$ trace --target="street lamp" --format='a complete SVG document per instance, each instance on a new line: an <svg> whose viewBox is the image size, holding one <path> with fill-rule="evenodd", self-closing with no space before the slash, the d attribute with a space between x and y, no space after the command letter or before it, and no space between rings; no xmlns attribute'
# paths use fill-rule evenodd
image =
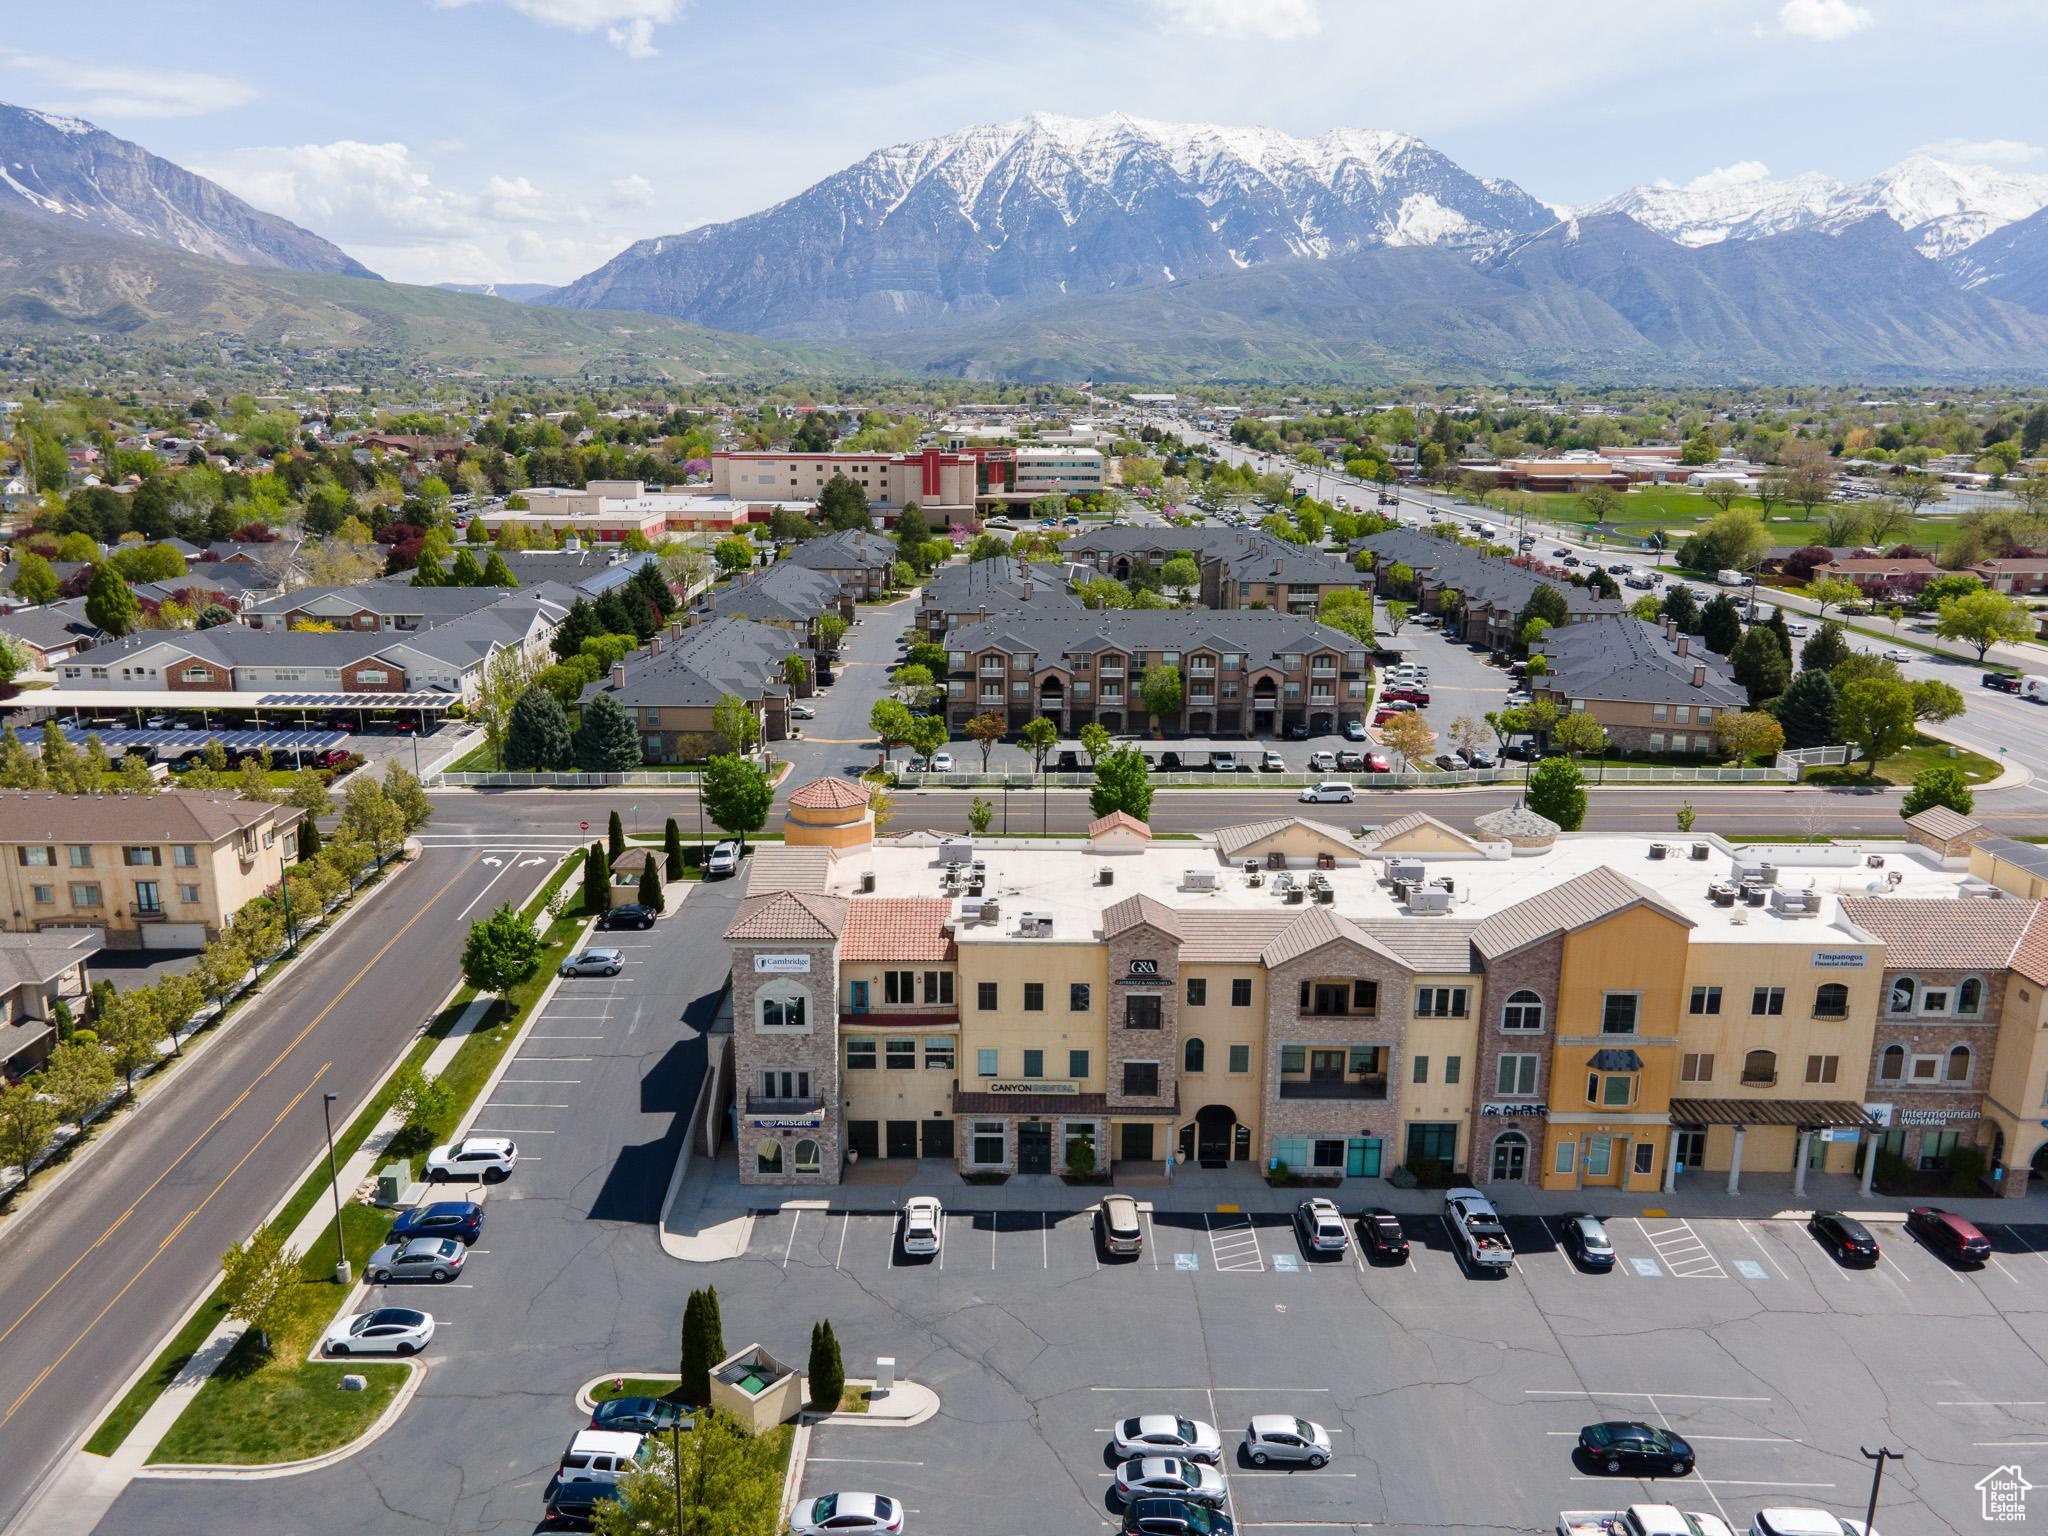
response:
<svg viewBox="0 0 2048 1536"><path fill-rule="evenodd" d="M1863 1455L1873 1461L1873 1477L1865 1527L1866 1531L1874 1530L1874 1520L1880 1492L1884 1465L1887 1460L1904 1461L1904 1454L1889 1451L1888 1447L1880 1447L1876 1452L1859 1447Z"/></svg>
<svg viewBox="0 0 2048 1536"><path fill-rule="evenodd" d="M338 1176L332 1131L331 1110L339 1095L327 1091L323 1096L323 1120L325 1125L330 1177L330 1188L335 1216L337 1249L335 1279L337 1283L346 1286L351 1282L351 1267L346 1253L338 1186Z"/></svg>

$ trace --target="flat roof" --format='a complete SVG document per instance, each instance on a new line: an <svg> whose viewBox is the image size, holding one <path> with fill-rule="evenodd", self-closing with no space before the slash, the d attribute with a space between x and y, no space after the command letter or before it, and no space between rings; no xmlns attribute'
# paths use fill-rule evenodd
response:
<svg viewBox="0 0 2048 1536"><path fill-rule="evenodd" d="M73 689L52 688L17 695L10 703L15 709L36 708L93 714L110 710L142 710L156 712L208 710L311 709L370 710L406 708L444 711L462 698L454 692L281 694L251 691L83 688Z"/></svg>
<svg viewBox="0 0 2048 1536"><path fill-rule="evenodd" d="M1599 833L1562 835L1541 853L1500 858L1379 852L1323 873L1336 893L1329 911L1371 930L1468 926L1597 869L1610 868L1641 884L1693 923L1692 940L1703 943L1779 943L1848 950L1879 942L1844 917L1844 897L1955 898L1968 873L1942 868L1930 851L1896 843L1733 847L1715 838L1679 840ZM1212 835L1196 841L1157 839L1142 851L1092 852L1084 839L989 840L975 844L974 856L987 866L983 896L998 899L1001 922L957 926L958 944L1025 941L1018 920L1025 911L1052 916L1051 942L1091 942L1102 938L1104 909L1135 896L1147 896L1173 910L1235 918L1265 913L1271 920L1298 917L1312 906L1284 903L1270 873L1255 887L1241 873L1241 861L1222 856ZM844 850L830 869L828 893L860 901L863 874L875 873L874 896L894 898L946 896L936 844L883 840L870 848ZM1745 867L1773 864L1778 888L1817 892L1817 912L1799 917L1741 903L1721 907L1709 895L1710 884L1737 882ZM1451 908L1442 915L1411 914L1393 893L1384 866L1396 859L1422 861L1428 880L1450 879ZM1330 820L1327 807L1303 806L1301 820ZM1191 888L1184 877L1192 870L1213 881L1213 889ZM1709 850L1702 861L1689 857L1694 841ZM1654 860L1650 846L1661 841L1666 857ZM1104 869L1112 872L1109 886L1095 883Z"/></svg>
<svg viewBox="0 0 2048 1536"><path fill-rule="evenodd" d="M74 724L62 724L59 729L68 740L80 745L95 734L109 750L131 748L152 749L175 755L202 749L213 740L229 751L274 750L299 752L338 749L347 739L345 733L333 731L190 730L105 728L97 731Z"/></svg>

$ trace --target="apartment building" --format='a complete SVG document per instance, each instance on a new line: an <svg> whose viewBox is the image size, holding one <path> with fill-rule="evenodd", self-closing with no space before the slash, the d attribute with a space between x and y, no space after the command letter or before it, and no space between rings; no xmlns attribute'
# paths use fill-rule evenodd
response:
<svg viewBox="0 0 2048 1536"><path fill-rule="evenodd" d="M1446 633L1502 651L1517 641L1523 612L1537 587L1548 586L1565 598L1568 625L1624 617L1628 606L1621 598L1600 598L1568 581L1531 569L1528 564L1485 554L1431 534L1406 528L1386 531L1357 541L1352 551L1370 553L1377 588L1383 597L1411 600L1424 611L1443 616ZM1391 581L1389 573L1397 565L1414 572L1407 584Z"/></svg>
<svg viewBox="0 0 2048 1536"><path fill-rule="evenodd" d="M1093 721L1115 732L1142 729L1149 721L1139 688L1148 668L1158 664L1180 670L1182 707L1158 722L1169 732L1279 735L1298 722L1319 733L1363 713L1371 693L1370 654L1353 638L1326 625L1276 612L1084 611L1069 615L1007 614L954 629L948 637L947 719L956 730L981 712L1004 711L1014 729L1041 715L1054 720L1066 737Z"/></svg>
<svg viewBox="0 0 2048 1536"><path fill-rule="evenodd" d="M752 570L737 573L732 582L705 595L704 608L719 617L743 618L791 630L802 637L802 646L816 650L818 621L828 613L851 622L856 615L856 604L838 577L784 561L764 571Z"/></svg>
<svg viewBox="0 0 2048 1536"><path fill-rule="evenodd" d="M922 582L914 625L924 637L937 643L957 627L999 616L1077 614L1084 606L1072 579L1079 568L1052 562L1028 562L1006 557L940 565Z"/></svg>
<svg viewBox="0 0 2048 1536"><path fill-rule="evenodd" d="M944 1159L963 1171L1058 1172L1084 1143L1099 1167L1156 1173L1174 1156L1208 1165L1276 1163L1351 1180L1428 1167L1484 1182L1657 1194L1697 1180L1737 1189L1744 1174L1854 1173L1880 1138L1910 1159L1952 1155L1949 1129L1986 1151L2012 1194L2048 1137L2025 1104L2048 1104L2048 1052L2036 1053L2048 929L2038 902L1977 897L1959 863L1918 848L1735 848L1713 838L1673 845L1638 836L1572 834L1513 808L1459 829L1418 814L1366 836L1289 816L1171 845L1108 816L1084 839L980 847L924 834L874 841L870 822L757 870L732 925L741 1169L746 1182L835 1182L846 1155Z"/></svg>
<svg viewBox="0 0 2048 1536"><path fill-rule="evenodd" d="M13 933L88 928L100 933L108 947L199 948L251 899L276 885L295 858L299 809L206 792L168 791L154 795L56 796L43 791L0 793L0 863L6 873L4 929Z"/></svg>
<svg viewBox="0 0 2048 1536"><path fill-rule="evenodd" d="M1921 554L1898 558L1875 555L1840 556L1815 566L1812 572L1812 581L1845 580L1856 586L1865 597L1877 599L1901 599L1913 597L1930 581L1947 573L1931 559Z"/></svg>
<svg viewBox="0 0 2048 1536"><path fill-rule="evenodd" d="M1713 723L1723 714L1748 708L1747 690L1734 681L1724 659L1706 650L1697 637L1681 634L1670 620L1655 625L1629 616L1573 626L1547 632L1532 649L1545 658L1547 670L1528 683L1533 697L1552 703L1561 714L1582 710L1600 722L1614 747L1631 752L1709 753L1717 750Z"/></svg>
<svg viewBox="0 0 2048 1536"><path fill-rule="evenodd" d="M2012 596L2040 596L2048 593L2048 558L2036 555L2022 555L1986 560L1969 567L1969 573L1976 575L1990 590Z"/></svg>
<svg viewBox="0 0 2048 1536"><path fill-rule="evenodd" d="M934 526L975 522L981 461L974 452L953 453L934 447L910 453L790 453L770 451L722 451L712 454L710 491L737 502L764 503L798 500L814 503L833 477L842 475L865 492L871 512L885 525L892 524L905 505L915 502Z"/></svg>
<svg viewBox="0 0 2048 1536"><path fill-rule="evenodd" d="M1061 543L1061 557L1122 581L1142 566L1157 572L1168 560L1184 553L1194 558L1200 572L1199 601L1203 607L1218 610L1264 609L1301 614L1315 612L1328 592L1367 586L1370 581L1349 562L1279 538L1267 531L1212 528L1111 527L1084 533Z"/></svg>
<svg viewBox="0 0 2048 1536"><path fill-rule="evenodd" d="M777 742L789 737L789 702L810 693L812 683L793 690L785 674L788 657L800 655L816 678L816 663L804 637L784 627L735 617L720 617L651 637L647 646L614 665L610 675L584 690L585 701L605 692L626 709L640 730L643 758L653 762L683 762L701 756L706 743L714 740L713 713L721 699L730 694L748 703L758 717L761 742Z"/></svg>
<svg viewBox="0 0 2048 1536"><path fill-rule="evenodd" d="M890 589L900 553L894 540L856 529L837 532L801 542L783 552L776 563L824 573L837 579L850 597L857 599L879 597Z"/></svg>

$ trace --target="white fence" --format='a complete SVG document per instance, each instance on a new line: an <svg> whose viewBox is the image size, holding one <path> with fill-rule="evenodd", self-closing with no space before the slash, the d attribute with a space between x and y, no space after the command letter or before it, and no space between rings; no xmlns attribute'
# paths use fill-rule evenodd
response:
<svg viewBox="0 0 2048 1536"><path fill-rule="evenodd" d="M1361 791L1389 788L1430 787L1441 788L1523 782L1527 765L1517 764L1501 768L1450 770L1405 768L1389 772L1373 773L1341 769L1326 773L1222 773L1206 771L1152 772L1148 781L1155 788L1214 788L1252 790L1272 788L1300 788L1333 779L1348 779ZM1793 768L1606 764L1593 760L1578 764L1588 783L1785 783L1797 779ZM894 783L904 789L957 789L1029 791L1045 788L1092 788L1097 780L1092 773L1053 772L1042 776L965 773L919 775L898 771Z"/></svg>
<svg viewBox="0 0 2048 1536"><path fill-rule="evenodd" d="M1846 765L1851 759L1851 749L1845 745L1829 745L1807 748L1783 750L1777 755L1774 766L1794 777L1806 767Z"/></svg>
<svg viewBox="0 0 2048 1536"><path fill-rule="evenodd" d="M653 787L677 789L694 788L702 775L696 770L661 772L641 771L598 773L541 771L529 772L444 772L430 776L429 782L435 787L454 788L583 788Z"/></svg>

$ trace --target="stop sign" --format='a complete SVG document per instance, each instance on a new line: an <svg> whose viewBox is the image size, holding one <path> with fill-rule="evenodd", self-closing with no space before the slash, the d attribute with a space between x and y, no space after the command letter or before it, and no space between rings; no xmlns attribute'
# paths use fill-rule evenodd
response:
<svg viewBox="0 0 2048 1536"><path fill-rule="evenodd" d="M590 826L587 820L579 822L579 831L588 833Z"/></svg>

